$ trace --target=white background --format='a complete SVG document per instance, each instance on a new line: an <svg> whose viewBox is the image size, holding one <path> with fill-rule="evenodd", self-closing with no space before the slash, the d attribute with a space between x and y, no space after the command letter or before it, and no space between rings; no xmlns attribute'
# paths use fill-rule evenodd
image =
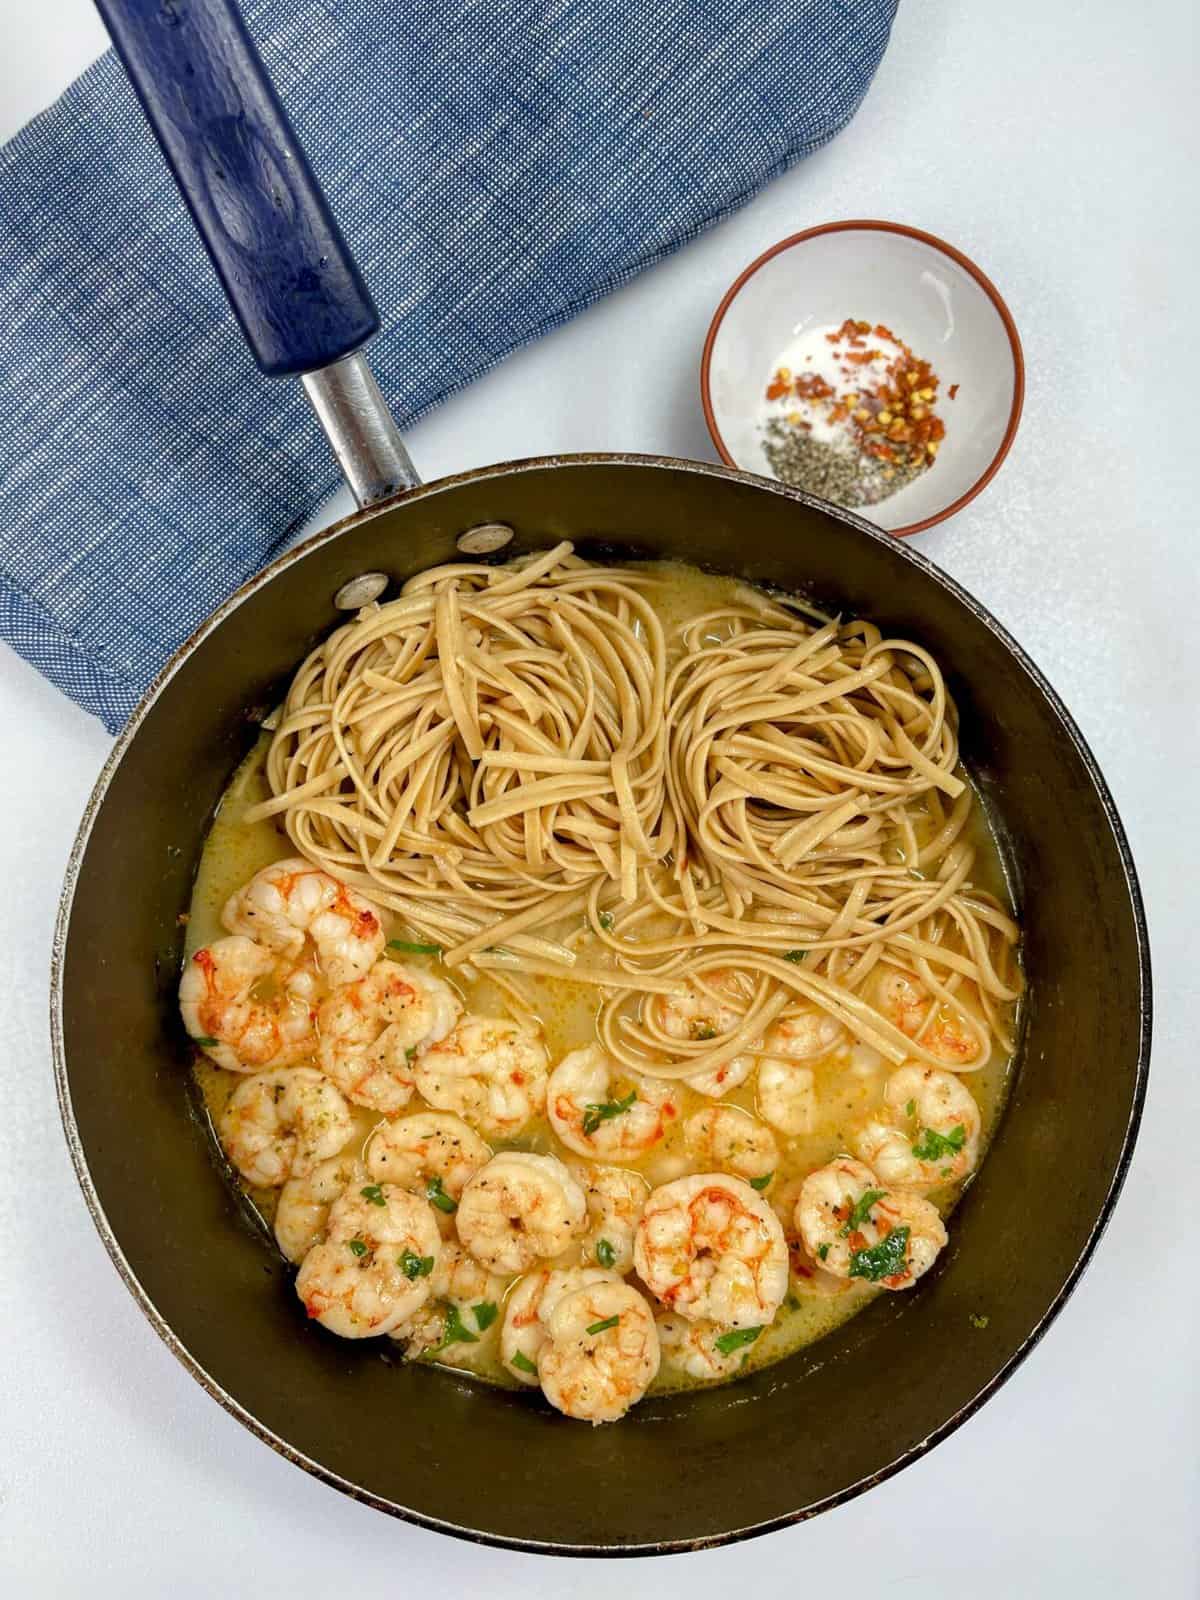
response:
<svg viewBox="0 0 1200 1600"><path fill-rule="evenodd" d="M10 653L0 650L0 820L0 1284L0 1572L13 1596L416 1595L517 1597L539 1587L579 1597L654 1589L662 1597L862 1591L899 1596L1194 1596L1198 1593L1197 1337L1200 1333L1196 889L1197 584L1196 441L1200 254L1196 215L1195 0L1009 0L1003 5L906 0L873 91L848 132L717 231L475 386L414 432L411 448L426 477L492 460L566 449L640 449L711 458L694 383L703 331L722 290L748 260L786 232L843 216L891 217L939 233L977 259L1008 298L1024 340L1030 388L1020 435L997 481L966 513L921 537L921 548L976 592L1027 646L1068 701L1107 772L1130 834L1149 906L1158 995L1154 1064L1145 1122L1125 1195L1086 1279L1043 1344L983 1412L929 1456L871 1494L814 1522L743 1546L629 1566L558 1562L472 1547L395 1522L344 1499L279 1459L212 1403L158 1342L108 1263L73 1182L54 1103L46 1027L48 949L58 885L78 816L109 744L105 734ZM85 0L4 0L0 12L0 138L14 132L102 48L102 33Z"/></svg>

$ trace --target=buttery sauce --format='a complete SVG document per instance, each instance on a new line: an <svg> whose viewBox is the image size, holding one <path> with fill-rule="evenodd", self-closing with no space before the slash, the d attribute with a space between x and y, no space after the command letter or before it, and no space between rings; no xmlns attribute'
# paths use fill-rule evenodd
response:
<svg viewBox="0 0 1200 1600"><path fill-rule="evenodd" d="M219 917L226 900L262 868L294 853L281 824L273 820L246 823L245 812L270 796L264 770L271 735L264 733L234 776L218 808L201 857L186 928L185 957L225 934ZM790 1138L774 1129L781 1157L764 1198L848 1149L847 1129L880 1100L889 1065L880 1058L863 1063L863 1046L854 1051L836 1051L814 1064L819 1118L814 1133ZM827 1335L885 1290L863 1281L851 1281L841 1293L826 1297L794 1275L776 1321L750 1346L742 1371L763 1367ZM552 1069L568 1052L593 1042L601 992L595 986L522 975L522 984L541 1023ZM684 1149L684 1123L693 1112L718 1103L756 1114L754 1076L716 1102L678 1083L680 1115L653 1151L629 1165L653 1186L704 1168ZM665 580L654 601L667 631L729 600L737 584L673 563L654 563L651 569ZM961 1077L978 1104L982 1118L981 1161L995 1128L1009 1084L1012 1062L995 1049L986 1067ZM485 975L469 983L430 956L402 955L402 963L434 972L456 989L468 1012L508 1016L506 997ZM1011 904L1000 855L980 801L973 810L971 840L978 852L971 879L1007 907ZM209 1118L214 1128L242 1075L225 1071L197 1051L193 1072ZM518 1386L501 1364L495 1329L474 1346L459 1346L454 1368L510 1388ZM555 1153L570 1163L579 1159L560 1144L545 1117L528 1124L516 1139L489 1141L493 1147ZM242 1193L270 1239L278 1190L253 1188L239 1180ZM665 1360L650 1394L702 1386ZM361 1149L380 1120L379 1113L352 1106L356 1127L348 1148ZM944 1217L952 1210L966 1184L955 1184L928 1194ZM426 1109L416 1094L400 1116Z"/></svg>

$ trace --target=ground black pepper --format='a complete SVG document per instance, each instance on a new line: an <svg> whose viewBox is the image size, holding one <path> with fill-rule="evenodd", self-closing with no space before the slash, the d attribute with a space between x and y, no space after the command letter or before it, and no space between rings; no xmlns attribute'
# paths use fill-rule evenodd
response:
<svg viewBox="0 0 1200 1600"><path fill-rule="evenodd" d="M919 475L925 468L918 466L892 467L890 478L883 464L862 454L856 447L841 447L816 440L796 426L776 419L767 425L764 436L764 450L773 473L781 481L804 489L838 505L853 508L876 504Z"/></svg>

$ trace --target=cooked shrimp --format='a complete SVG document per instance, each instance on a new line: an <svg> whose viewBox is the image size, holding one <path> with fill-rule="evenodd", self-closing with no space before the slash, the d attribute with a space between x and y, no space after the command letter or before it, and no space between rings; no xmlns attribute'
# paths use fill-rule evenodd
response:
<svg viewBox="0 0 1200 1600"><path fill-rule="evenodd" d="M763 1048L766 1054L783 1057L793 1060L813 1060L828 1054L845 1036L845 1030L841 1024L819 1008L811 1007L786 1016L775 1023L766 1036Z"/></svg>
<svg viewBox="0 0 1200 1600"><path fill-rule="evenodd" d="M796 1221L805 1247L829 1273L845 1278L859 1278L894 1291L910 1287L931 1266L948 1239L937 1209L917 1194L883 1189L870 1167L846 1157L840 1157L805 1178L796 1207Z"/></svg>
<svg viewBox="0 0 1200 1600"><path fill-rule="evenodd" d="M547 1400L566 1416L596 1424L619 1420L644 1394L660 1368L660 1351L654 1317L647 1301L631 1285L619 1282L590 1284L559 1298L546 1322L547 1336L538 1359L539 1378Z"/></svg>
<svg viewBox="0 0 1200 1600"><path fill-rule="evenodd" d="M872 1170L857 1160L842 1156L806 1176L802 1181L796 1202L795 1222L806 1250L830 1272L848 1278L854 1247L849 1243L850 1221L862 1197L869 1193L882 1194Z"/></svg>
<svg viewBox="0 0 1200 1600"><path fill-rule="evenodd" d="M618 1167L579 1163L570 1169L584 1190L587 1207L587 1230L581 1242L583 1259L624 1274L632 1269L634 1235L650 1190L650 1184L640 1174Z"/></svg>
<svg viewBox="0 0 1200 1600"><path fill-rule="evenodd" d="M851 1281L827 1271L816 1258L809 1253L801 1237L796 1219L797 1203L805 1178L797 1175L771 1191L770 1202L782 1226L788 1251L792 1287L798 1292L822 1298L840 1295L852 1288Z"/></svg>
<svg viewBox="0 0 1200 1600"><path fill-rule="evenodd" d="M488 1272L456 1243L443 1239L440 1256L430 1276L430 1297L422 1307L393 1330L390 1337L405 1344L408 1357L432 1353L451 1366L473 1354L475 1348L489 1336L489 1330L497 1324L506 1281Z"/></svg>
<svg viewBox="0 0 1200 1600"><path fill-rule="evenodd" d="M747 1353L743 1344L724 1349L716 1342L731 1331L709 1321L690 1321L676 1313L668 1312L657 1317L657 1327L663 1361L700 1381L715 1381L730 1375L742 1365Z"/></svg>
<svg viewBox="0 0 1200 1600"><path fill-rule="evenodd" d="M321 1006L319 1016L320 1039L319 1060L322 1069L351 1101L391 1116L403 1108L414 1090L413 1058L448 1035L463 1009L453 990L437 977L381 958L365 976L335 990Z"/></svg>
<svg viewBox="0 0 1200 1600"><path fill-rule="evenodd" d="M779 1163L778 1146L770 1130L746 1112L736 1107L715 1106L705 1108L689 1117L684 1126L685 1143L690 1155L706 1169L725 1171L746 1179L765 1180L775 1171Z"/></svg>
<svg viewBox="0 0 1200 1600"><path fill-rule="evenodd" d="M310 1173L290 1178L280 1190L274 1220L275 1238L284 1256L294 1264L298 1264L307 1252L324 1235L330 1204L352 1185L365 1185L366 1172L356 1154L352 1152L336 1156L319 1164Z"/></svg>
<svg viewBox="0 0 1200 1600"><path fill-rule="evenodd" d="M250 939L228 936L196 951L186 964L180 981L179 1002L185 1027L190 1036L219 1066L234 1072L254 1072L268 1068L289 1066L316 1052L316 976L310 967L286 963Z"/></svg>
<svg viewBox="0 0 1200 1600"><path fill-rule="evenodd" d="M882 1183L894 1187L927 1188L964 1179L977 1165L982 1114L968 1087L952 1073L910 1064L891 1074L884 1088L884 1106L870 1116L852 1139L857 1154L872 1166Z"/></svg>
<svg viewBox="0 0 1200 1600"><path fill-rule="evenodd" d="M430 1200L443 1234L454 1234L457 1204L468 1180L491 1159L491 1149L465 1122L449 1113L421 1112L379 1126L372 1136L367 1151L367 1163L371 1178L391 1182Z"/></svg>
<svg viewBox="0 0 1200 1600"><path fill-rule="evenodd" d="M754 1070L755 1056L748 1054L736 1057L719 1065L690 1074L681 1081L699 1093L714 1099L719 1099L732 1089L741 1085Z"/></svg>
<svg viewBox="0 0 1200 1600"><path fill-rule="evenodd" d="M547 1090L547 1113L557 1136L572 1152L601 1161L634 1161L661 1140L670 1122L678 1115L679 1097L674 1085L639 1074L619 1071L606 1053L594 1045L567 1054L551 1074Z"/></svg>
<svg viewBox="0 0 1200 1600"><path fill-rule="evenodd" d="M665 1148L660 1146L655 1149L639 1169L644 1174L652 1190L688 1174L691 1166L689 1157L678 1140Z"/></svg>
<svg viewBox="0 0 1200 1600"><path fill-rule="evenodd" d="M757 1105L762 1116L781 1132L793 1137L813 1132L816 1126L817 1104L814 1071L804 1063L827 1054L844 1036L844 1029L837 1021L818 1009L808 1008L793 1016L783 1018L770 1029L763 1042L764 1057L759 1061L757 1084Z"/></svg>
<svg viewBox="0 0 1200 1600"><path fill-rule="evenodd" d="M911 972L882 964L870 978L869 999L905 1035L918 1041L923 1047L953 1070L961 1071L976 1070L986 1065L991 1051L990 1033L985 1024L966 1009L935 1002L923 983Z"/></svg>
<svg viewBox="0 0 1200 1600"><path fill-rule="evenodd" d="M385 936L379 911L368 900L302 859L292 858L266 866L228 900L222 912L222 923L230 933L242 934L271 949L298 958L303 950L306 936L312 941L321 970L331 986L338 986L363 977L384 948Z"/></svg>
<svg viewBox="0 0 1200 1600"><path fill-rule="evenodd" d="M495 1272L507 1274L523 1273L538 1260L557 1257L584 1229L587 1209L583 1191L560 1160L552 1156L509 1151L493 1157L464 1187L456 1216L459 1239L477 1260Z"/></svg>
<svg viewBox="0 0 1200 1600"><path fill-rule="evenodd" d="M783 1134L793 1137L813 1132L816 1126L817 1100L814 1071L801 1063L775 1056L762 1059L759 1064L756 1099L758 1109L763 1118Z"/></svg>
<svg viewBox="0 0 1200 1600"><path fill-rule="evenodd" d="M545 1107L547 1063L546 1050L536 1036L509 1020L467 1015L453 1031L415 1060L412 1073L421 1096L435 1108L459 1114L485 1135L499 1137L513 1136Z"/></svg>
<svg viewBox="0 0 1200 1600"><path fill-rule="evenodd" d="M732 1329L771 1323L787 1291L789 1259L781 1225L768 1203L742 1180L720 1173L695 1175L676 1180L651 1193L635 1238L634 1263L639 1277L666 1306L691 1320L712 1320Z"/></svg>
<svg viewBox="0 0 1200 1600"><path fill-rule="evenodd" d="M562 1269L543 1267L526 1275L515 1285L507 1301L500 1343L502 1360L508 1371L521 1382L531 1385L538 1384L537 1360L546 1338L546 1325L551 1312L563 1296L589 1284L621 1282L616 1272L594 1267L582 1267Z"/></svg>
<svg viewBox="0 0 1200 1600"><path fill-rule="evenodd" d="M691 983L685 992L651 999L648 1003L655 1008L655 1019L664 1034L672 1038L693 1041L714 1039L738 1026L743 1014L731 1003L727 1003L720 998L720 991L729 982L729 975L721 971L706 974L707 979L718 991L714 994ZM754 1057L750 1054L737 1057L715 1068L704 1069L681 1080L698 1092L712 1098L719 1098L748 1078L754 1067Z"/></svg>
<svg viewBox="0 0 1200 1600"><path fill-rule="evenodd" d="M490 1306L498 1311L507 1286L507 1279L490 1272L458 1244L448 1241L444 1246L431 1282L432 1294L439 1299L454 1301L461 1306ZM494 1319L485 1315L481 1318L486 1328Z"/></svg>
<svg viewBox="0 0 1200 1600"><path fill-rule="evenodd" d="M325 1240L314 1245L302 1260L295 1286L309 1316L344 1338L364 1338L389 1333L418 1311L431 1294L431 1280L443 1245L428 1204L404 1190L382 1184L369 1195L347 1190L330 1206Z"/></svg>
<svg viewBox="0 0 1200 1600"><path fill-rule="evenodd" d="M340 1091L315 1069L299 1067L262 1073L245 1079L235 1089L219 1121L220 1140L230 1161L249 1183L267 1188L282 1185L291 1177L304 1177L323 1161L337 1154L354 1132L352 1114Z"/></svg>

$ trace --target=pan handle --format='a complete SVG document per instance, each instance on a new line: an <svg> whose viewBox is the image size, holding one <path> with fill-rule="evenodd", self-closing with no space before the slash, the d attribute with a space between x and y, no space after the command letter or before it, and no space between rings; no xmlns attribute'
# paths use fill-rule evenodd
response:
<svg viewBox="0 0 1200 1600"><path fill-rule="evenodd" d="M236 0L95 0L256 361L267 377L300 376L360 506L373 503L420 481L360 348L379 328L379 315L237 9Z"/></svg>

